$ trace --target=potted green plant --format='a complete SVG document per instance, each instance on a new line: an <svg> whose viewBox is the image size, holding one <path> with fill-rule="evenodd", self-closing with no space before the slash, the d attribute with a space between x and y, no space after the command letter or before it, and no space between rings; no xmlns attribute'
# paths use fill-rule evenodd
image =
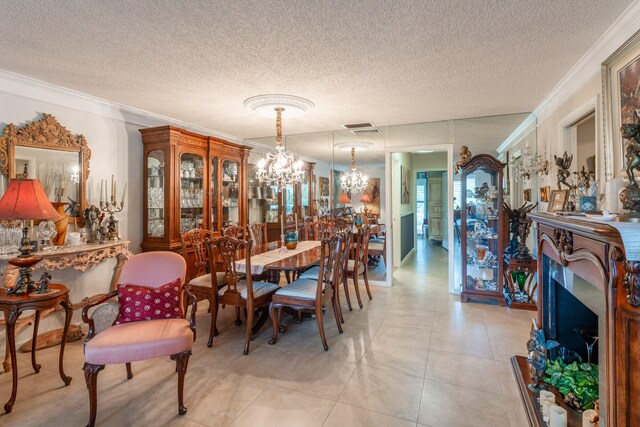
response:
<svg viewBox="0 0 640 427"><path fill-rule="evenodd" d="M593 409L598 398L599 386L598 365L589 363L581 363L575 362L568 364L563 363L560 359L556 359L554 362L548 361L546 374L544 381L558 389L567 404L577 410Z"/></svg>

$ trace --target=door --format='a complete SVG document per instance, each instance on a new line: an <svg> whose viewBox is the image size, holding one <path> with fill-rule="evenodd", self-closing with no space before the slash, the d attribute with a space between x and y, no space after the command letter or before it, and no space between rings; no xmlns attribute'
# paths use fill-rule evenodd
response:
<svg viewBox="0 0 640 427"><path fill-rule="evenodd" d="M442 177L439 173L438 175L429 176L428 183L428 189L427 193L428 201L427 205L428 209L429 239L435 241L443 241L443 202Z"/></svg>
<svg viewBox="0 0 640 427"><path fill-rule="evenodd" d="M445 206L441 209L443 209L442 220L442 229L441 227L443 237L442 240L442 248L449 250L448 222L448 218L447 211ZM443 185L441 185L442 189L442 201L443 205L448 199L448 184L447 186L448 178L448 173L443 171L442 176L442 181Z"/></svg>

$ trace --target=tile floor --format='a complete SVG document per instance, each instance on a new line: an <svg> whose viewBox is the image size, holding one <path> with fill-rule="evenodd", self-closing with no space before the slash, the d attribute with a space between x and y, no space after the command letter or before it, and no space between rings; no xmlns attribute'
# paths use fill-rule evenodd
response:
<svg viewBox="0 0 640 427"><path fill-rule="evenodd" d="M338 334L330 308L325 315L330 351L323 352L315 322L292 323L276 345L267 345L270 328L263 329L255 339L249 356L242 356L242 329L233 325L232 310L223 310L214 347L207 349L208 317L205 303L199 307L198 334L186 378L185 403L189 411L182 417L177 415L176 380L173 363L166 359L134 363L134 379L126 380L125 366L108 366L98 377L98 426L264 426L281 425L304 426L504 426L523 427L527 424L508 360L509 355L524 353L532 313L483 304L461 304L458 297L447 293L446 251L423 244L417 254L410 257L394 274L395 287L373 288L374 300L364 302L364 308L347 311L344 303L344 334ZM88 418L88 399L82 371L83 358L81 341L67 346L64 366L73 379L69 387L63 387L57 373L57 348L39 351L40 374L32 374L29 354L19 354L19 384L18 397L12 414L0 414L0 426L83 426ZM4 402L10 395L10 375L0 376L0 401Z"/></svg>

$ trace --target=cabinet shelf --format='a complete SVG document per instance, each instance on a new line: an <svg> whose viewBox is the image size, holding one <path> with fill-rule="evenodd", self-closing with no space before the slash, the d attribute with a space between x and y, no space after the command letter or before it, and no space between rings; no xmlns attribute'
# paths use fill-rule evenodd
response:
<svg viewBox="0 0 640 427"><path fill-rule="evenodd" d="M460 194L467 195L469 191L474 192L473 188L467 189L467 184L474 182L476 187L481 187L484 191L479 192L475 189L475 193L491 194L491 198L462 197L459 222L461 239L462 284L461 300L466 303L470 298L495 300L501 305L506 304L502 295L503 264L492 258L502 256L506 242L506 222L504 218L504 209L495 209L503 204L503 169L506 165L492 156L485 154L481 154L472 157L461 165ZM485 260L490 256L490 261L478 264L477 259Z"/></svg>

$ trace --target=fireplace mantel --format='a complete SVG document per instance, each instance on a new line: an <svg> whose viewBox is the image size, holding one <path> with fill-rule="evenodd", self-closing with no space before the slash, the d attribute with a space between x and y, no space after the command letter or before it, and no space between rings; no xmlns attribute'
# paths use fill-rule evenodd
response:
<svg viewBox="0 0 640 427"><path fill-rule="evenodd" d="M606 346L606 422L606 426L640 426L640 338L640 261L628 261L625 256L625 248L617 229L602 222L597 222L571 217L564 217L546 213L533 213L529 215L538 225L538 259L542 260L546 256L565 267L577 273L583 278L603 290L605 299L605 320L606 336L599 341ZM544 292L540 291L538 295L538 323L543 324L542 308L544 304ZM545 262L538 262L538 278L544 278ZM544 286L544 280L539 280L539 286ZM534 425L534 418L530 416L530 422Z"/></svg>

